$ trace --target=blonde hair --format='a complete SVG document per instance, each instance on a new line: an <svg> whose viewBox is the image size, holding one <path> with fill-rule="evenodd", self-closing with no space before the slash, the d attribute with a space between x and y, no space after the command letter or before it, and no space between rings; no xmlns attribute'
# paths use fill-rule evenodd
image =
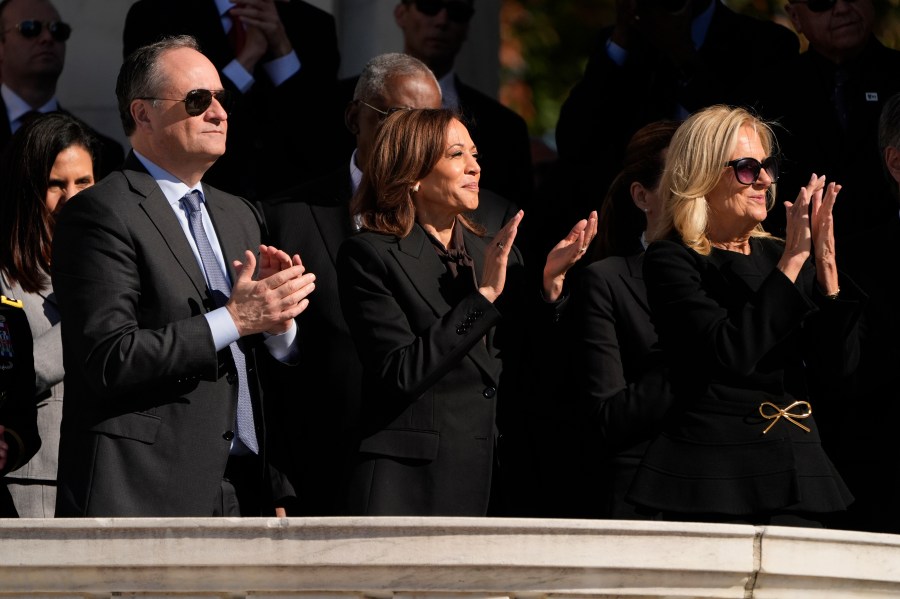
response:
<svg viewBox="0 0 900 599"><path fill-rule="evenodd" d="M746 110L722 105L714 105L691 115L677 130L669 146L659 191L663 208L663 213L655 229L648 232L650 240L664 239L676 231L686 245L703 255L709 255L711 248L709 237L709 206L706 197L716 187L722 176L734 176L729 173L723 173L723 169L737 146L740 129L748 124L756 131L767 154L772 156L776 142L770 126ZM771 237L759 223L749 235L756 237ZM767 190L767 208L771 209L775 198L775 183Z"/></svg>

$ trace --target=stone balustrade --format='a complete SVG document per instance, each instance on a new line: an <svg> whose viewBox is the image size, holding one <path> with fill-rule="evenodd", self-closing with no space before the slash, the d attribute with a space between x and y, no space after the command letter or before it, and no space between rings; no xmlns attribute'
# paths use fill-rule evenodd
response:
<svg viewBox="0 0 900 599"><path fill-rule="evenodd" d="M667 597L808 599L900 596L900 536L794 528L684 523L528 519L421 518L262 518L258 519L96 519L0 521L0 597L149 597L362 598L442 599L623 597L648 599Z"/></svg>

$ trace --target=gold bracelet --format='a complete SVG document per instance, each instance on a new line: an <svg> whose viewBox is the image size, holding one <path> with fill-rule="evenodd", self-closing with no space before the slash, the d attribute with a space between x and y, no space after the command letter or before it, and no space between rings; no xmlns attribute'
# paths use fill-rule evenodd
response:
<svg viewBox="0 0 900 599"><path fill-rule="evenodd" d="M825 294L826 299L834 300L838 299L840 291L839 287L835 292L829 294Z"/></svg>

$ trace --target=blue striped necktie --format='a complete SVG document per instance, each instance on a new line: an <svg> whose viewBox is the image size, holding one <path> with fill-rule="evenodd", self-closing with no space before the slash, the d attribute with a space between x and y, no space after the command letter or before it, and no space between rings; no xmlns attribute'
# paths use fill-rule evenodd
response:
<svg viewBox="0 0 900 599"><path fill-rule="evenodd" d="M182 200L187 212L189 225L199 252L212 300L217 308L225 305L230 295L230 287L219 264L203 225L201 208L202 196L200 190L191 190ZM254 423L254 418L249 388L245 356L243 350L238 342L234 342L229 345L237 372L238 382L238 402L236 420L236 431L238 439L255 454L259 453Z"/></svg>

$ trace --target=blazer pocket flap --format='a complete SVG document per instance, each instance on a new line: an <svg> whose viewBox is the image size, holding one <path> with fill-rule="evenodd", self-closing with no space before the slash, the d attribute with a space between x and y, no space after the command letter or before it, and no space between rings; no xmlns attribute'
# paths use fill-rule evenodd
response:
<svg viewBox="0 0 900 599"><path fill-rule="evenodd" d="M380 431L366 438L361 441L359 451L363 453L377 454L400 458L424 460L432 461L437 457L440 438L439 433L435 431L419 430L409 430L389 429Z"/></svg>
<svg viewBox="0 0 900 599"><path fill-rule="evenodd" d="M110 418L95 425L89 429L93 432L101 433L115 437L127 438L148 444L153 444L157 436L161 421L160 417L145 413L136 412L124 414Z"/></svg>

